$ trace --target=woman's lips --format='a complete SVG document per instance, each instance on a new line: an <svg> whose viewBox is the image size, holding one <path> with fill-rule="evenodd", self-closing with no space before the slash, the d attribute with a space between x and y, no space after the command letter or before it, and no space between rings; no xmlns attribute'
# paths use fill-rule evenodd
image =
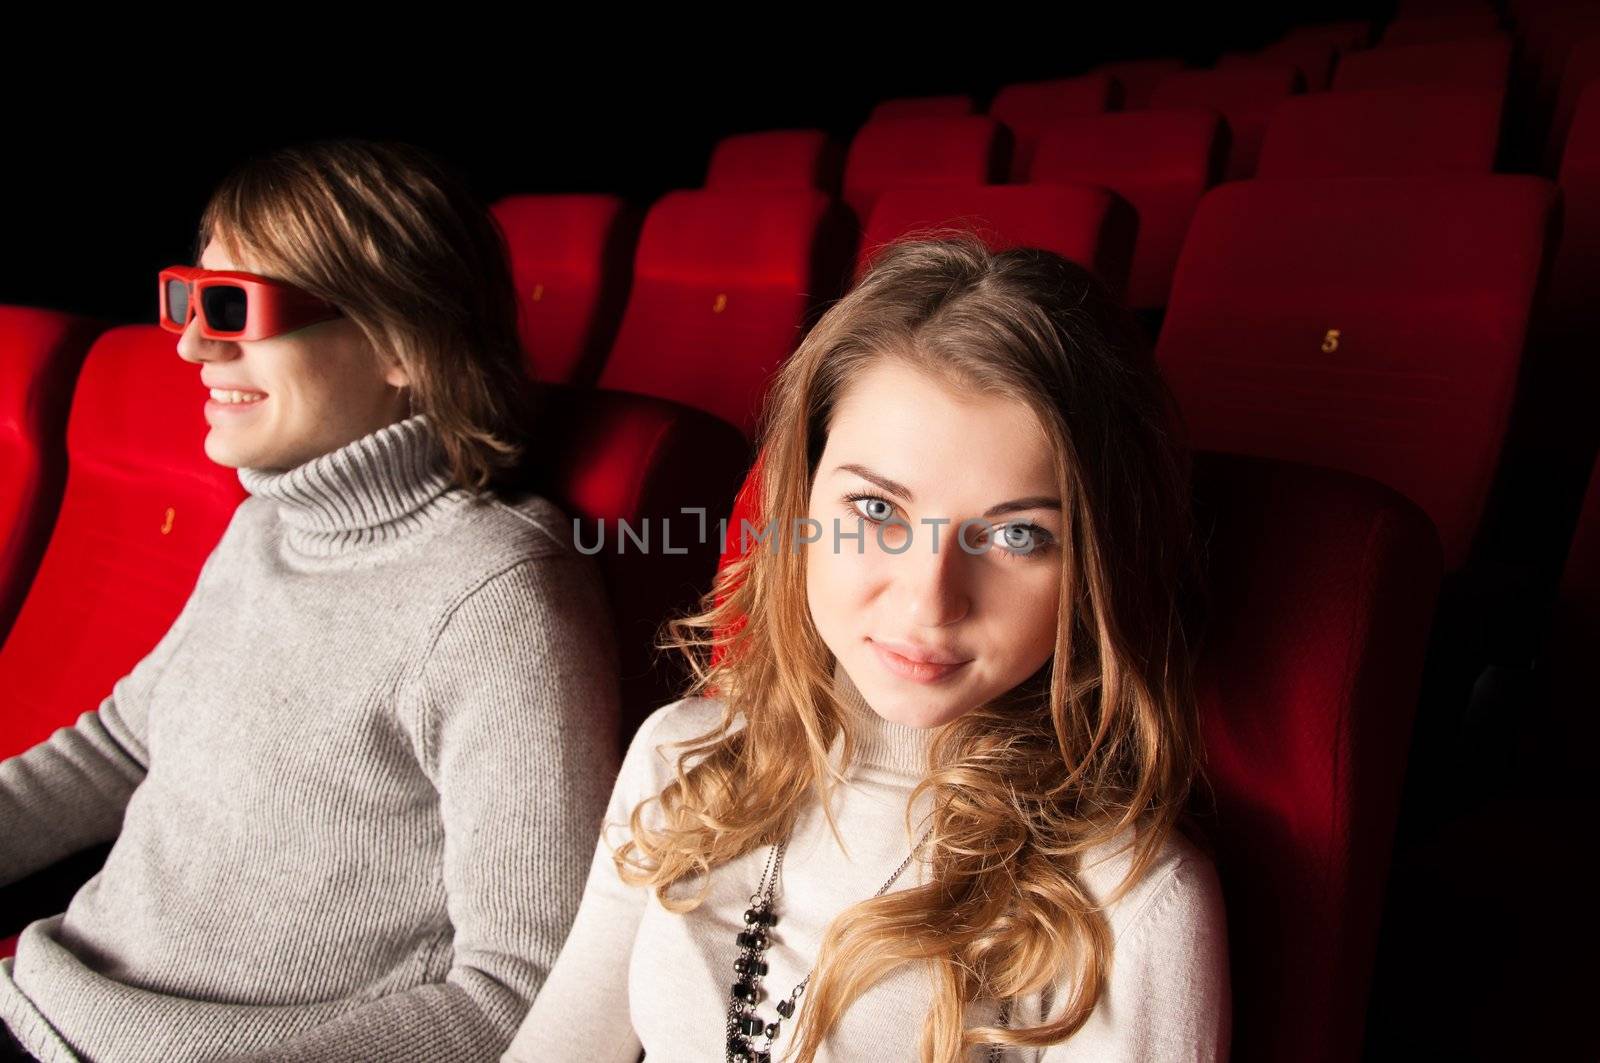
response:
<svg viewBox="0 0 1600 1063"><path fill-rule="evenodd" d="M971 660L949 663L936 663L916 660L899 653L876 641L868 639L872 649L886 669L898 677L921 683L932 683L943 679L963 668Z"/></svg>

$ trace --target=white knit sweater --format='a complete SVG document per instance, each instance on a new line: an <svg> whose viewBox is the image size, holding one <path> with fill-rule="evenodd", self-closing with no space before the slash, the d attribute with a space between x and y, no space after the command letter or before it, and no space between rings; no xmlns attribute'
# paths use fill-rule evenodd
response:
<svg viewBox="0 0 1600 1063"><path fill-rule="evenodd" d="M712 871L708 900L686 916L667 912L648 889L621 883L610 850L627 838L627 814L668 782L679 751L667 744L706 732L720 717L722 706L713 699L684 699L653 712L634 737L614 789L576 921L562 953L501 1063L635 1063L642 1049L650 1063L702 1063L725 1056L724 1022L743 916L771 851L764 846ZM1214 866L1190 840L1176 834L1137 885L1106 912L1115 942L1111 977L1090 1021L1066 1042L1043 1050L1007 1050L1001 1057L1009 1063L1117 1063L1121 1061L1216 1061L1228 1058L1231 1006L1223 900ZM921 797L908 835L903 818L911 789L922 775L934 731L889 723L872 711L841 668L835 675L837 692L859 723L860 747L834 809L849 852L841 851L818 805L801 814L782 863L766 977L756 1013L772 1021L775 1006L810 969L826 928L838 912L872 895L906 856L928 811ZM833 1063L918 1059L918 1041L933 989L926 968L900 968L854 1001L818 1056ZM1084 884L1102 902L1131 864L1132 852L1107 846L1085 861ZM772 1050L774 1061L789 1058L793 1029L807 1000L803 995L795 1018L783 1023ZM1012 1015L1011 1025L1041 1022L1043 1002L1037 997ZM976 1002L968 1010L968 1024L995 1022L995 1005ZM891 889L923 882L924 863L915 860ZM971 1060L988 1059L987 1049L974 1049ZM836 738L833 753L837 765L843 743Z"/></svg>
<svg viewBox="0 0 1600 1063"><path fill-rule="evenodd" d="M0 885L86 845L117 838L105 867L76 894L67 910L27 926L13 960L0 961L0 1018L32 1053L49 1063L207 1060L450 1063L492 1059L504 1050L553 961L575 913L615 761L617 670L599 569L568 542L570 521L545 498L478 502L454 486L427 417L419 413L288 471L239 470L248 491L183 610L160 644L74 725L0 766Z"/></svg>

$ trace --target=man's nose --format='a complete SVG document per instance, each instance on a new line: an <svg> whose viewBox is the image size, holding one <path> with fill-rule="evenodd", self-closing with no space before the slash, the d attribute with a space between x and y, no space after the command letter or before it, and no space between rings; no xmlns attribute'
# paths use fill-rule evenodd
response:
<svg viewBox="0 0 1600 1063"><path fill-rule="evenodd" d="M202 363L226 360L237 355L238 347L235 341L211 339L201 335L201 316L197 313L188 323L177 343L177 352L180 357L192 363Z"/></svg>

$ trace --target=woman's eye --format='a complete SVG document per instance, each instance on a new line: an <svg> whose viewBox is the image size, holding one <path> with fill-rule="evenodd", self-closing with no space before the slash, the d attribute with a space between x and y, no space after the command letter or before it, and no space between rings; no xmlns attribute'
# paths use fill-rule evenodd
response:
<svg viewBox="0 0 1600 1063"><path fill-rule="evenodd" d="M884 499L872 496L862 496L851 499L851 504L860 515L875 522L882 522L892 516L894 508L892 504Z"/></svg>
<svg viewBox="0 0 1600 1063"><path fill-rule="evenodd" d="M994 542L999 548L1008 553L1023 556L1038 552L1049 545L1052 540L1048 532L1036 525L1024 523L1004 525L996 529Z"/></svg>
<svg viewBox="0 0 1600 1063"><path fill-rule="evenodd" d="M1029 527L1022 525L1008 525L1000 530L1000 544L1009 549L1020 552L1031 552L1035 545L1033 534Z"/></svg>

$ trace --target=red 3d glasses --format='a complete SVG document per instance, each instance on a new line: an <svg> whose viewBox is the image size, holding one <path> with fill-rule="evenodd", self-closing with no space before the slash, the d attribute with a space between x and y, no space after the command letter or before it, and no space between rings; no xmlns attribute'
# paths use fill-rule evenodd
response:
<svg viewBox="0 0 1600 1063"><path fill-rule="evenodd" d="M245 272L208 270L196 267L173 266L159 272L160 326L170 332L182 333L197 313L201 320L200 335L209 339L248 341L265 339L341 316L340 308L291 284Z"/></svg>

